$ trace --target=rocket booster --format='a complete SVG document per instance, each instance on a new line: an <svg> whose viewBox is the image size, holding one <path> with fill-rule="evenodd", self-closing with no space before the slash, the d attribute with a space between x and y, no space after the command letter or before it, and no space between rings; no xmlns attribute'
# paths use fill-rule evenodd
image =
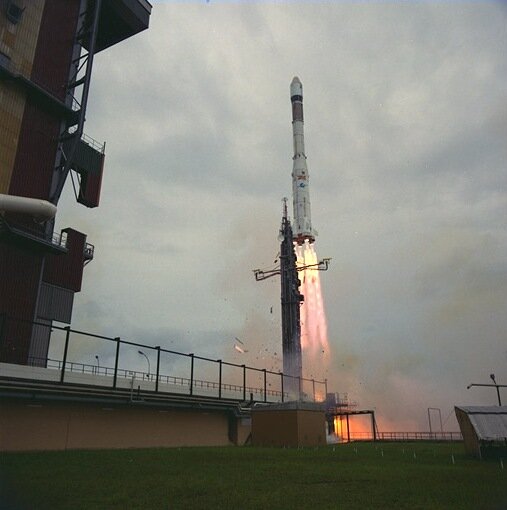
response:
<svg viewBox="0 0 507 510"><path fill-rule="evenodd" d="M298 77L294 77L290 86L290 94L292 106L292 116L293 144L294 148L292 178L293 184L293 235L294 241L301 245L307 240L311 243L315 242L316 231L312 229L311 222L311 214L309 190L309 179L304 144L303 96L302 88L302 84Z"/></svg>

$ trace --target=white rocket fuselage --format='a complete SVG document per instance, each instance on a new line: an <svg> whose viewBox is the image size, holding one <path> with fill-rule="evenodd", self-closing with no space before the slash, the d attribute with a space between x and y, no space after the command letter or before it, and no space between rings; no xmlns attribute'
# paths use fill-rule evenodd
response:
<svg viewBox="0 0 507 510"><path fill-rule="evenodd" d="M309 178L305 154L304 139L303 100L302 84L298 77L294 77L290 86L290 94L292 106L293 143L294 148L292 178L293 182L293 235L294 241L301 245L307 240L312 244L315 240L316 232L312 229L311 222L311 212L309 190Z"/></svg>

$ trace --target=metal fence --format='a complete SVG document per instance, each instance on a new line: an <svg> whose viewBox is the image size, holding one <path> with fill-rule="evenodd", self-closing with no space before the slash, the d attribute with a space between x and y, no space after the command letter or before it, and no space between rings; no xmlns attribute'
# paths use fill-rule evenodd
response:
<svg viewBox="0 0 507 510"><path fill-rule="evenodd" d="M304 378L297 378L263 368L259 368L201 356L193 353L185 353L115 337L110 337L73 329L69 326L61 327L42 322L21 321L3 316L0 326L0 346L14 343L8 337L15 333L16 328L7 327L9 323L22 323L25 327L31 324L34 331L37 327L42 341L47 341L47 345L58 344L58 349L52 348L53 357L43 357L38 353L29 352L24 361L10 361L5 349L1 349L3 363L19 363L33 367L29 377L36 379L48 379L64 383L79 383L115 389L128 388L159 393L172 393L256 402L281 402L292 400L322 401L327 393L327 380L322 381ZM108 362L101 362L97 354L95 363L85 363L79 351L91 343L96 351L108 353L100 355ZM142 355L147 359L147 371L133 369L133 357L137 354ZM289 388L298 388L308 391L291 394Z"/></svg>
<svg viewBox="0 0 507 510"><path fill-rule="evenodd" d="M462 441L462 436L460 432L377 432L375 439L378 441L394 442L399 441L403 442L412 441ZM350 441L371 441L373 438L373 433L367 432L350 432Z"/></svg>

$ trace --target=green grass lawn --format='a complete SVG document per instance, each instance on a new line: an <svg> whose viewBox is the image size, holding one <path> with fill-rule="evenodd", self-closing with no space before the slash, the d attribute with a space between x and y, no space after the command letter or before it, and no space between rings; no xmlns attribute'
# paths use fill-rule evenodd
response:
<svg viewBox="0 0 507 510"><path fill-rule="evenodd" d="M1 482L0 509L211 509L215 508L260 509L433 509L507 509L507 467L502 471L499 461L480 461L465 457L462 443L450 444L415 443L393 444L354 443L313 449L285 449L242 447L85 451L0 454Z"/></svg>

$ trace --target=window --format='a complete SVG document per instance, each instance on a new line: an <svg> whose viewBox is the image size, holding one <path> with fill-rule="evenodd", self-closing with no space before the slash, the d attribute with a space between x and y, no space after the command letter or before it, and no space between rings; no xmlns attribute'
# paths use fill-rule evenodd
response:
<svg viewBox="0 0 507 510"><path fill-rule="evenodd" d="M6 11L6 15L10 22L14 24L18 24L21 20L23 12L24 12L24 8L22 8L14 2L10 0L7 4Z"/></svg>

